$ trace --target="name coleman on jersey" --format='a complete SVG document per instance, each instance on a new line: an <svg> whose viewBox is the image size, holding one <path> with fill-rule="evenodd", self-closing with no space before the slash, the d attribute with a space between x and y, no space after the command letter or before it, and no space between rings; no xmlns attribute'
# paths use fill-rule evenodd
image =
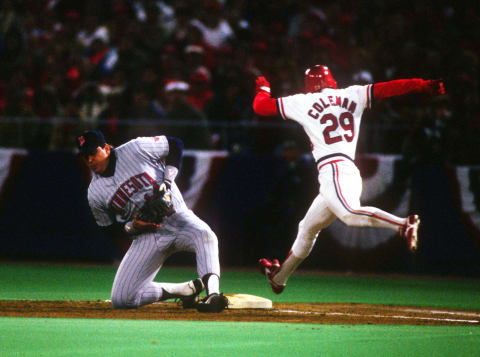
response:
<svg viewBox="0 0 480 357"><path fill-rule="evenodd" d="M320 97L318 102L316 102L312 105L312 109L308 110L308 115L314 119L318 119L320 114L327 108L331 106L340 106L343 108L347 109L350 113L354 113L357 106L356 101L349 101L349 98L345 97L343 100L341 96L327 96L326 99Z"/></svg>

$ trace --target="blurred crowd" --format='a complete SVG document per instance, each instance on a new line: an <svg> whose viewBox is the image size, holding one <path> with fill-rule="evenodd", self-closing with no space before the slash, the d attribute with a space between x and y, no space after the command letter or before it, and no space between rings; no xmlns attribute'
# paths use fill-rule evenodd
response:
<svg viewBox="0 0 480 357"><path fill-rule="evenodd" d="M296 127L255 127L257 121L251 107L255 76L264 75L271 83L273 97L303 92L303 73L306 68L321 63L330 67L340 87L403 78L444 78L448 95L434 100L409 96L380 102L365 115L359 146L359 152L402 153L415 160L474 165L480 161L474 150L480 143L479 66L480 44L480 21L478 5L475 1L404 1L364 0L314 1L278 0L274 1L218 0L2 0L0 12L0 145L7 146L23 145L28 148L71 148L79 128L101 128L111 143L117 145L130 138L161 133L181 137L188 149L277 150L274 143L295 141L304 146L306 139ZM24 118L20 126L15 118Z"/></svg>

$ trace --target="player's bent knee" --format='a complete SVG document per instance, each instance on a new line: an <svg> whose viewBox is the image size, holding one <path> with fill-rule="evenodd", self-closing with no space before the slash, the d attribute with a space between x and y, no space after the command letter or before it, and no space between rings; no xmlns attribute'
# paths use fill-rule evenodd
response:
<svg viewBox="0 0 480 357"><path fill-rule="evenodd" d="M201 231L203 242L209 244L218 244L218 239L215 233L210 229L205 229Z"/></svg>
<svg viewBox="0 0 480 357"><path fill-rule="evenodd" d="M139 305L135 303L135 299L131 299L126 297L119 294L112 294L111 300L113 308L118 309L128 309L137 308Z"/></svg>
<svg viewBox="0 0 480 357"><path fill-rule="evenodd" d="M113 308L118 309L133 309L138 307L140 306L136 304L129 301L119 300L113 300L112 298L112 304Z"/></svg>
<svg viewBox="0 0 480 357"><path fill-rule="evenodd" d="M306 220L301 220L298 226L298 236L305 240L314 240L318 234L319 230L314 227L308 225L305 221Z"/></svg>

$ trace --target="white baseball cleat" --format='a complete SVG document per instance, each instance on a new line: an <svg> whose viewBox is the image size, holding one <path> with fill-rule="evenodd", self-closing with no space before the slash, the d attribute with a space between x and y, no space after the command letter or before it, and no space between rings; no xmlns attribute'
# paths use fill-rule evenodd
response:
<svg viewBox="0 0 480 357"><path fill-rule="evenodd" d="M400 235L407 241L408 246L411 251L415 251L417 249L418 239L418 229L420 224L420 220L418 215L409 215L406 222L404 226L402 226L399 230Z"/></svg>

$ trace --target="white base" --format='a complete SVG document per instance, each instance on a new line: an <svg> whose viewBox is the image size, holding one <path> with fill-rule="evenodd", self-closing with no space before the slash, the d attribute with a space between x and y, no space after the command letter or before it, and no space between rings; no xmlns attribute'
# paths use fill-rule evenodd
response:
<svg viewBox="0 0 480 357"><path fill-rule="evenodd" d="M228 309L272 309L273 305L271 300L262 297L246 294L225 294L229 301Z"/></svg>

